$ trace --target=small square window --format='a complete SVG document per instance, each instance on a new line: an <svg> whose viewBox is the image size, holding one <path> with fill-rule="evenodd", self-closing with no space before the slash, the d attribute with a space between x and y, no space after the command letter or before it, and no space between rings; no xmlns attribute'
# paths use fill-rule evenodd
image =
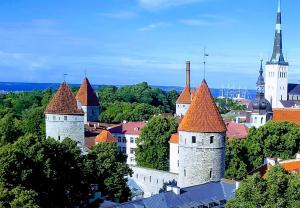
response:
<svg viewBox="0 0 300 208"><path fill-rule="evenodd" d="M192 136L192 143L196 143L196 136Z"/></svg>
<svg viewBox="0 0 300 208"><path fill-rule="evenodd" d="M210 143L211 145L214 141L214 136L210 136Z"/></svg>
<svg viewBox="0 0 300 208"><path fill-rule="evenodd" d="M64 121L67 121L67 116L64 116Z"/></svg>

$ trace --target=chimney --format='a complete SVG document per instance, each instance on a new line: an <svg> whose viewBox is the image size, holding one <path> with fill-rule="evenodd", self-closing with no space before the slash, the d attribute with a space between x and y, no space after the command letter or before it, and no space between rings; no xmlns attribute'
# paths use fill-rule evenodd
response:
<svg viewBox="0 0 300 208"><path fill-rule="evenodd" d="M186 61L186 85L190 90L190 61Z"/></svg>

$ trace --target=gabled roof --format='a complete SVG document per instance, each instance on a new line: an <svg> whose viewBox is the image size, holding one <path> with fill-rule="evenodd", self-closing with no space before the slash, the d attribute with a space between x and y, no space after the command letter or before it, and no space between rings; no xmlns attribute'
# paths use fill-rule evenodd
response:
<svg viewBox="0 0 300 208"><path fill-rule="evenodd" d="M144 122L125 122L127 123L123 123L110 128L109 131L110 133L121 134L138 135L142 134L141 133L141 129L147 124Z"/></svg>
<svg viewBox="0 0 300 208"><path fill-rule="evenodd" d="M172 134L170 139L169 142L169 143L178 144L179 144L179 134L177 133L173 134Z"/></svg>
<svg viewBox="0 0 300 208"><path fill-rule="evenodd" d="M179 127L179 131L196 132L209 133L226 132L226 127L217 107L215 103L212 95L205 80L203 80L202 84L197 90L190 106Z"/></svg>
<svg viewBox="0 0 300 208"><path fill-rule="evenodd" d="M51 101L49 103L45 111L46 114L50 114L69 115L83 115L84 113L81 108L78 108L77 102L74 95L69 87L66 82L63 82L58 90L55 94Z"/></svg>
<svg viewBox="0 0 300 208"><path fill-rule="evenodd" d="M176 104L190 104L192 100L192 95L194 94L194 90L191 89L187 86L186 86L181 93L176 102Z"/></svg>
<svg viewBox="0 0 300 208"><path fill-rule="evenodd" d="M226 136L228 139L242 139L247 137L249 129L248 128L245 124L232 122L227 122L226 125L227 129Z"/></svg>
<svg viewBox="0 0 300 208"><path fill-rule="evenodd" d="M96 137L95 142L100 143L115 143L117 142L116 138L114 138L110 132L106 130L102 130L100 134Z"/></svg>
<svg viewBox="0 0 300 208"><path fill-rule="evenodd" d="M76 95L76 99L80 102L82 106L99 106L99 102L98 98L91 85L87 77L85 77Z"/></svg>
<svg viewBox="0 0 300 208"><path fill-rule="evenodd" d="M290 84L292 83L288 84L288 94L293 95L300 95L300 84Z"/></svg>

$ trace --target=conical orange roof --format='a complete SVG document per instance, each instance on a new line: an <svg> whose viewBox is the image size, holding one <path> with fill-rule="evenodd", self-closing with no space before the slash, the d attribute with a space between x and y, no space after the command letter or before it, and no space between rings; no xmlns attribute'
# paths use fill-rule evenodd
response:
<svg viewBox="0 0 300 208"><path fill-rule="evenodd" d="M176 104L191 104L192 97L193 91L194 90L192 90L187 86L186 86L181 93L176 102Z"/></svg>
<svg viewBox="0 0 300 208"><path fill-rule="evenodd" d="M77 102L74 95L69 87L66 82L63 82L58 90L52 99L49 103L45 111L45 113L50 114L70 115L83 115L84 113L81 108L80 110L79 107L78 109Z"/></svg>
<svg viewBox="0 0 300 208"><path fill-rule="evenodd" d="M81 105L86 106L99 106L99 101L97 96L87 78L88 77L85 77L81 85L81 86L76 95L76 98L79 102L80 100Z"/></svg>
<svg viewBox="0 0 300 208"><path fill-rule="evenodd" d="M179 131L195 132L208 133L213 133L226 132L226 127L224 122L215 103L207 84L205 80L203 80L202 84L197 90L190 106L179 127Z"/></svg>
<svg viewBox="0 0 300 208"><path fill-rule="evenodd" d="M102 130L100 134L98 135L97 136L95 140L98 143L115 143L117 142L116 138L114 138L110 132L106 130Z"/></svg>

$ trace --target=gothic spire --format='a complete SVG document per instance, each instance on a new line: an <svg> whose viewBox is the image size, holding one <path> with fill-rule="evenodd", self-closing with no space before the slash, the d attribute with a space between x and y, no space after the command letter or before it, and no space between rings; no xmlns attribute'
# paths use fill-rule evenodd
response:
<svg viewBox="0 0 300 208"><path fill-rule="evenodd" d="M264 94L264 90L265 84L263 74L263 60L261 60L261 65L260 67L258 79L256 84L257 86L257 94L259 95Z"/></svg>
<svg viewBox="0 0 300 208"><path fill-rule="evenodd" d="M277 16L275 34L274 42L273 53L270 62L272 64L280 64L284 65L288 64L284 59L282 45L282 37L281 20L281 0L278 0L278 5Z"/></svg>

